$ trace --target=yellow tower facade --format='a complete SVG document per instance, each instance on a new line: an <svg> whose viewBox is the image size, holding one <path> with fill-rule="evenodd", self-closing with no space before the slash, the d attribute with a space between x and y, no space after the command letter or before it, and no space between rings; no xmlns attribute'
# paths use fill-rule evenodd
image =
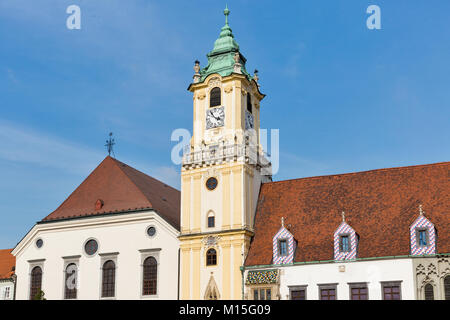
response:
<svg viewBox="0 0 450 320"><path fill-rule="evenodd" d="M196 60L194 80L187 90L193 92L193 133L189 148L183 156L181 179L181 231L180 238L181 261L180 272L181 276L180 291L180 299L241 299L243 284L241 269L245 259L253 232L254 218L260 186L263 181L271 179L270 164L265 158L260 140L260 103L264 96L259 89L257 73L252 77L245 69L246 59L241 53L228 24L229 9L225 9L226 23L215 43L214 48L208 55L208 65L202 70Z"/></svg>

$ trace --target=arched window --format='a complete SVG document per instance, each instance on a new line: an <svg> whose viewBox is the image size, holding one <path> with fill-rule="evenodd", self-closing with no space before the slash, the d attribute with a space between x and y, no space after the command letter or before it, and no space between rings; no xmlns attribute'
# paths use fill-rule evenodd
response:
<svg viewBox="0 0 450 320"><path fill-rule="evenodd" d="M30 290L30 300L33 300L36 295L41 291L42 277L42 269L38 266L37 266L32 269L31 273Z"/></svg>
<svg viewBox="0 0 450 320"><path fill-rule="evenodd" d="M216 265L217 263L217 255L216 250L211 248L207 252L206 259L207 257L206 265L209 266Z"/></svg>
<svg viewBox="0 0 450 320"><path fill-rule="evenodd" d="M114 297L115 295L115 264L112 260L108 260L103 264L102 281L102 297Z"/></svg>
<svg viewBox="0 0 450 320"><path fill-rule="evenodd" d="M252 113L252 109L251 96L249 92L247 95L247 111L250 113Z"/></svg>
<svg viewBox="0 0 450 320"><path fill-rule="evenodd" d="M447 275L444 280L444 286L445 300L450 300L450 275Z"/></svg>
<svg viewBox="0 0 450 320"><path fill-rule="evenodd" d="M434 289L432 284L429 283L425 285L424 290L424 294L425 300L434 300Z"/></svg>
<svg viewBox="0 0 450 320"><path fill-rule="evenodd" d="M208 228L214 228L215 226L215 217L213 212L210 212L208 215L207 222Z"/></svg>
<svg viewBox="0 0 450 320"><path fill-rule="evenodd" d="M157 293L157 260L153 257L149 257L144 260L143 267L143 295L156 295Z"/></svg>
<svg viewBox="0 0 450 320"><path fill-rule="evenodd" d="M75 263L71 263L66 267L65 274L65 290L64 299L76 299L77 297L77 267Z"/></svg>
<svg viewBox="0 0 450 320"><path fill-rule="evenodd" d="M221 104L221 89L218 87L214 87L210 92L210 107L220 106Z"/></svg>

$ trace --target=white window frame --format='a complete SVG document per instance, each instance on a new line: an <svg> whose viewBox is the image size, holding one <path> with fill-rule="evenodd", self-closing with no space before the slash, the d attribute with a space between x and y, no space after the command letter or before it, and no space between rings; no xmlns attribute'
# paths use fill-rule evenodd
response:
<svg viewBox="0 0 450 320"><path fill-rule="evenodd" d="M141 256L140 269L140 279L139 286L140 298L143 299L158 299L159 297L161 283L160 270L161 266L160 265L160 253L162 249L160 248L153 248L149 249L140 249L139 251ZM157 279L156 294L154 295L144 295L143 292L143 281L144 265L143 267L144 261L149 257L153 257L156 259L157 263Z"/></svg>
<svg viewBox="0 0 450 320"><path fill-rule="evenodd" d="M64 261L63 266L63 287L61 300L78 300L80 290L79 272L80 268L79 261L81 255L77 255L75 256L71 256L61 257ZM65 299L66 276L66 268L71 264L75 264L77 268L76 280L77 296L75 299Z"/></svg>
<svg viewBox="0 0 450 320"><path fill-rule="evenodd" d="M45 273L44 270L44 265L45 259L37 259L35 260L30 260L26 261L29 263L28 281L27 286L28 287L27 294L27 300L31 299L30 298L31 288L31 273L34 268L38 266L39 267L40 267L42 272L41 279L41 289L45 294L44 287L44 277Z"/></svg>
<svg viewBox="0 0 450 320"><path fill-rule="evenodd" d="M100 274L99 281L99 299L104 300L116 300L117 298L117 283L119 266L118 265L118 258L119 252L114 252L110 253L99 253L100 259ZM114 289L114 296L112 297L102 297L103 277L103 267L105 263L110 260L113 261L115 265Z"/></svg>

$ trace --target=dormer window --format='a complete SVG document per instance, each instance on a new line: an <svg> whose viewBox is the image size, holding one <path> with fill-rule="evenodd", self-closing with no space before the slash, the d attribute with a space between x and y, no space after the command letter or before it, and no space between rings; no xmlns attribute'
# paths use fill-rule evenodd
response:
<svg viewBox="0 0 450 320"><path fill-rule="evenodd" d="M357 255L358 244L359 238L354 229L346 222L345 218L345 214L346 213L342 212L342 222L339 226L334 233L334 260L339 261L356 259Z"/></svg>
<svg viewBox="0 0 450 320"><path fill-rule="evenodd" d="M292 234L284 225L284 218L282 218L281 228L277 232L272 239L273 247L273 264L288 264L293 263L295 250L296 248L296 243Z"/></svg>
<svg viewBox="0 0 450 320"><path fill-rule="evenodd" d="M287 256L288 252L287 244L287 240L285 239L280 239L282 240L278 240L279 254L279 256Z"/></svg>
<svg viewBox="0 0 450 320"><path fill-rule="evenodd" d="M218 87L214 87L210 92L210 107L214 107L222 105L221 104L221 89Z"/></svg>
<svg viewBox="0 0 450 320"><path fill-rule="evenodd" d="M351 247L349 239L349 235L341 235L340 238L340 252L347 252L351 251Z"/></svg>
<svg viewBox="0 0 450 320"><path fill-rule="evenodd" d="M424 212L421 205L419 208L419 216L410 227L410 237L411 255L431 255L435 254L436 250L436 239L437 233L434 226L432 222L425 217Z"/></svg>

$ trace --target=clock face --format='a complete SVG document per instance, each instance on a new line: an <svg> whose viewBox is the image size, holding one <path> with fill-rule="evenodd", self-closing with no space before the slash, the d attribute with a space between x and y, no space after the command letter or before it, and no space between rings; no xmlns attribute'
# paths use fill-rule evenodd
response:
<svg viewBox="0 0 450 320"><path fill-rule="evenodd" d="M250 112L246 111L245 124L245 128L246 130L255 128L254 127L254 120L253 116Z"/></svg>
<svg viewBox="0 0 450 320"><path fill-rule="evenodd" d="M221 107L211 108L207 110L206 115L206 129L208 129L220 127L224 126L224 119L225 117L224 108L223 106Z"/></svg>

